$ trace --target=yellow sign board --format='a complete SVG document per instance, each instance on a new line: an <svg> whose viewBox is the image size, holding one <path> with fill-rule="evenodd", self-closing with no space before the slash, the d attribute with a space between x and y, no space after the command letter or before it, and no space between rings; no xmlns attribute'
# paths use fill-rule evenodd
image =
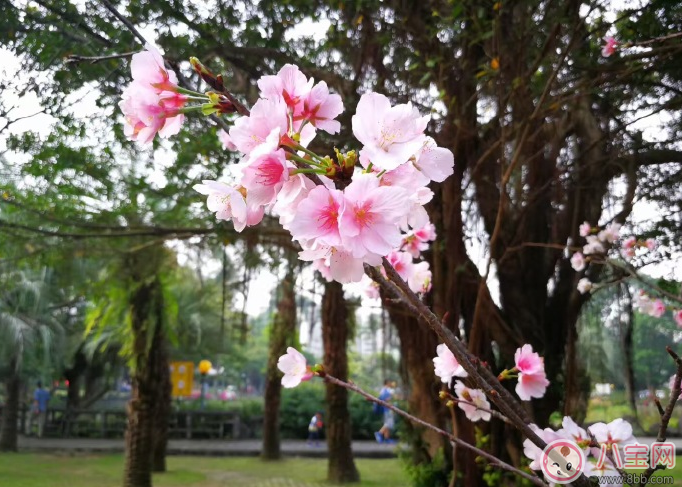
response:
<svg viewBox="0 0 682 487"><path fill-rule="evenodd" d="M170 373L172 385L172 397L187 397L191 396L193 387L194 371L194 366L193 362L185 361L176 361L170 363Z"/></svg>

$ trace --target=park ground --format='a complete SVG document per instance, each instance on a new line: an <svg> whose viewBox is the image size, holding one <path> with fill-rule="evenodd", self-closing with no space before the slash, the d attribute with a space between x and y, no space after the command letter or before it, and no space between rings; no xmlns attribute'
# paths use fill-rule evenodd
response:
<svg viewBox="0 0 682 487"><path fill-rule="evenodd" d="M221 487L225 486L236 487L321 487L326 485L326 459L291 458L276 462L264 462L256 458L235 457L221 458L195 457L168 457L168 472L155 475L154 482L155 487ZM117 487L121 485L123 466L123 455L65 455L20 453L0 456L0 486L5 487ZM409 481L398 459L358 459L357 463L362 479L358 487L409 487ZM682 486L682 458L678 457L680 463L672 470L655 474L674 477L674 486Z"/></svg>

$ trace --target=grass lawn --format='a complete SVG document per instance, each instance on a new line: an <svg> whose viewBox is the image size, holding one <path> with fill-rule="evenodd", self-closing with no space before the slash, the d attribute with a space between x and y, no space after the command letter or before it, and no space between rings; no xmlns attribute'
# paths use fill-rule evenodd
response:
<svg viewBox="0 0 682 487"><path fill-rule="evenodd" d="M263 462L256 458L241 458L177 457L173 456L168 459L169 472L154 476L154 487L200 486L205 487L273 487L277 486L300 487L317 487L325 484L327 463L325 459L289 459L279 462ZM90 455L64 456L20 453L0 455L0 487L117 487L121 485L124 458L120 455ZM383 459L379 460L357 459L357 463L362 479L360 487L408 487L408 481L397 459Z"/></svg>
<svg viewBox="0 0 682 487"><path fill-rule="evenodd" d="M256 458L246 457L242 458L178 457L169 457L169 472L154 476L154 487L279 487L322 487L326 485L326 459L290 459L279 462L263 462ZM0 459L0 487L120 487L123 468L123 457L119 455L79 455L73 456L33 454L1 454ZM358 487L408 487L409 483L397 459L384 459L380 460L358 459L357 463L362 479ZM657 472L657 476L673 476L675 486L682 486L682 458L678 456L678 463L673 471ZM630 469L629 473L641 473Z"/></svg>

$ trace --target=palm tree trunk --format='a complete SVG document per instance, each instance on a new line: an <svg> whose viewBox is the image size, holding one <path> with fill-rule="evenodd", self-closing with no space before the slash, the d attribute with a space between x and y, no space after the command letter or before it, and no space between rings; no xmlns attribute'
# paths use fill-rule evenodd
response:
<svg viewBox="0 0 682 487"><path fill-rule="evenodd" d="M280 356L286 353L287 346L293 344L296 327L296 309L294 287L294 278L293 271L289 271L280 286L280 299L278 303L277 312L274 318L270 341L270 348L265 387L265 399L263 429L263 442L261 458L265 460L277 460L281 458L279 423L279 413L281 397L281 375L277 368L277 362Z"/></svg>
<svg viewBox="0 0 682 487"><path fill-rule="evenodd" d="M10 363L9 367L10 375L5 383L6 391L6 400L2 412L2 428L0 432L0 451L17 451L18 447L18 427L20 379L17 370L17 361L14 357Z"/></svg>
<svg viewBox="0 0 682 487"><path fill-rule="evenodd" d="M154 289L156 281L140 283L131 297L131 326L133 334L133 358L135 366L132 377L132 393L128 408L128 426L126 432L126 452L124 478L123 487L152 487L152 477L151 473L153 440L152 435L153 418L155 395L154 378L148 362L148 352L147 348L148 338L152 325L152 308L155 295Z"/></svg>
<svg viewBox="0 0 682 487"><path fill-rule="evenodd" d="M328 481L335 483L360 482L360 476L354 461L351 444L351 421L348 406L348 393L346 389L327 382L326 389L327 412L326 417L326 434L329 453L328 472ZM325 290L322 307L322 324L324 348L324 362L325 370L331 375L345 381L348 379L347 340L348 342L348 311L341 284L337 282L330 282L325 284Z"/></svg>

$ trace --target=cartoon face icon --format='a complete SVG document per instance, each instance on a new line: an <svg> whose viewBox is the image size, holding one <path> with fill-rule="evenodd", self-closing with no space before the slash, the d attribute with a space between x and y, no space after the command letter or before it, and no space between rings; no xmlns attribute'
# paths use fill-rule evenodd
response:
<svg viewBox="0 0 682 487"><path fill-rule="evenodd" d="M560 439L549 443L543 452L541 468L547 479L551 482L559 484L566 484L572 482L581 475L585 465L585 457L583 452L577 444L569 440Z"/></svg>

